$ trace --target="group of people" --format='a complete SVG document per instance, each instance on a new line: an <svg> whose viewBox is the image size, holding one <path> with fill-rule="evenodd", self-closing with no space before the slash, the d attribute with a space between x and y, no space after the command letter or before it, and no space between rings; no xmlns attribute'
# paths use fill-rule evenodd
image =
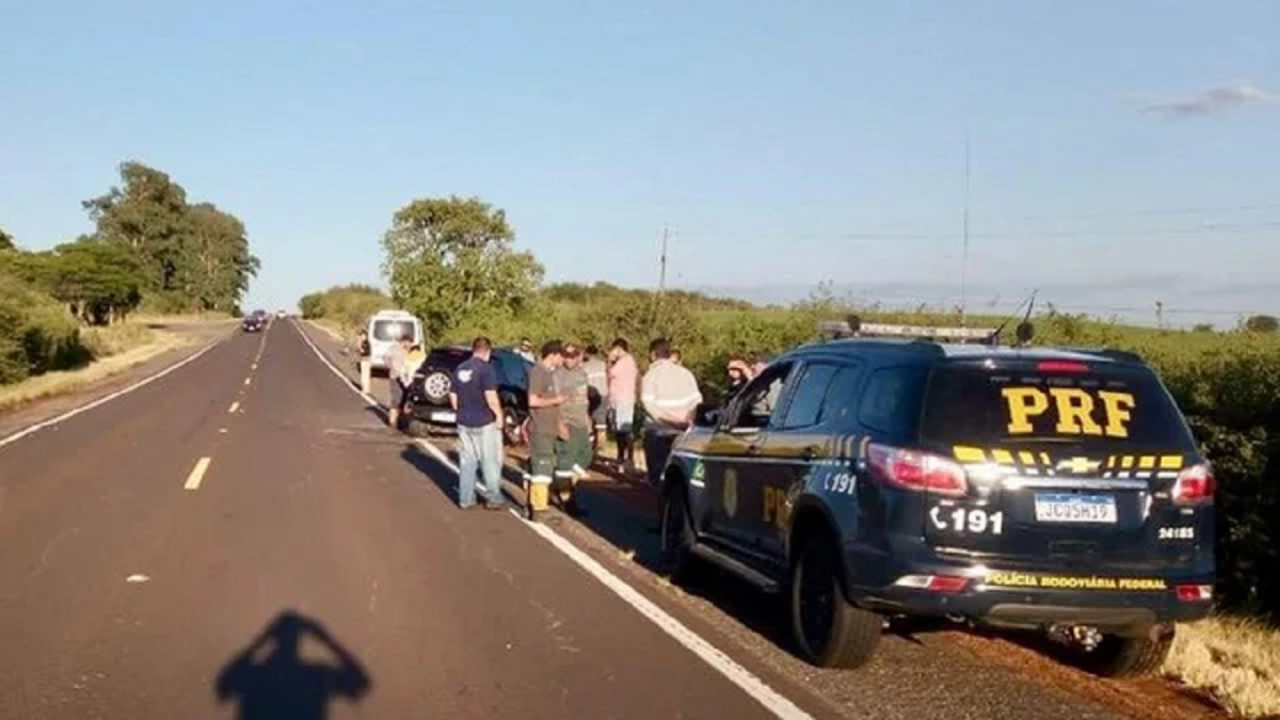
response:
<svg viewBox="0 0 1280 720"><path fill-rule="evenodd" d="M531 515L547 508L553 498L569 514L580 511L574 491L595 457L601 436L611 432L617 445L616 464L625 471L633 470L638 407L643 407L646 417L642 439L649 482L657 484L674 440L693 423L704 398L694 374L682 365L680 354L666 339L655 339L649 346L649 366L642 377L628 341L618 337L603 356L596 346L553 340L544 343L535 355L533 342L525 337L515 351L533 363L528 375L529 463L526 490ZM483 477L483 506L494 510L508 507L500 489L503 458L502 410L498 394L498 378L490 361L494 345L484 336L473 339L470 358L457 367L451 382L450 402L456 414L460 472L459 504L464 510L477 506L477 481ZM414 349L406 339L387 355L392 396L390 420L395 428L415 365ZM759 357L752 365L736 357L727 364L730 397L762 369L765 361Z"/></svg>
<svg viewBox="0 0 1280 720"><path fill-rule="evenodd" d="M543 344L535 356L528 376L529 436L529 462L526 492L530 515L546 509L553 500L571 515L580 511L574 491L594 459L602 434L611 431L616 441L618 466L633 468L637 406L642 403L648 417L644 438L645 459L651 474L664 463L672 441L692 423L703 398L694 375L677 362L679 356L665 339L654 340L649 347L649 366L642 378L628 342L619 337L603 356L596 346L551 340ZM486 507L505 508L499 486L502 463L501 435L497 423L502 416L498 403L497 384L488 360L493 345L483 336L472 343L473 356L456 371L450 399L457 413L460 463L459 505L465 508L476 506L475 488L479 475L484 477ZM533 354L531 341L522 340L516 352Z"/></svg>

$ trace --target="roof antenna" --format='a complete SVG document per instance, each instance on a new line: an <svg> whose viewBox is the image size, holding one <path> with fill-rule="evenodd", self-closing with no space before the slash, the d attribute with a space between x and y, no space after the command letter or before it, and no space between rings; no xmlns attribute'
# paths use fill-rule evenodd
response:
<svg viewBox="0 0 1280 720"><path fill-rule="evenodd" d="M1034 335L1034 328L1030 320L1038 290L1032 291L1029 297L1018 305L1010 316L1003 321L990 336L989 343L998 345L1001 334L1008 325L1018 314L1026 304L1026 311L1021 322L1016 326L1015 337L1019 346L1028 344Z"/></svg>

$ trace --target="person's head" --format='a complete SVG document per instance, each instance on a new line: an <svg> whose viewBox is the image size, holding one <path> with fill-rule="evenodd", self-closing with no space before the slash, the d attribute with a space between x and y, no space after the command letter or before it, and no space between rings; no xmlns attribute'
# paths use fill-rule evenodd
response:
<svg viewBox="0 0 1280 720"><path fill-rule="evenodd" d="M407 350L411 347L413 343L413 336L407 333L400 336L399 342L400 346Z"/></svg>
<svg viewBox="0 0 1280 720"><path fill-rule="evenodd" d="M672 352L671 346L668 340L664 338L659 338L652 341L649 348L650 358L651 361L670 360Z"/></svg>
<svg viewBox="0 0 1280 720"><path fill-rule="evenodd" d="M366 329L361 329L358 334L358 337L362 340L367 339L368 333Z"/></svg>
<svg viewBox="0 0 1280 720"><path fill-rule="evenodd" d="M623 338L617 338L612 344L610 349L609 356L611 361L615 361L622 356L630 352L628 341Z"/></svg>
<svg viewBox="0 0 1280 720"><path fill-rule="evenodd" d="M677 364L682 364L682 355L681 350L673 348L671 351L670 359Z"/></svg>
<svg viewBox="0 0 1280 720"><path fill-rule="evenodd" d="M527 337L521 339L519 346L519 351L523 353L533 353L533 344L531 340Z"/></svg>
<svg viewBox="0 0 1280 720"><path fill-rule="evenodd" d="M572 369L578 367L582 360L582 352L581 347L574 343L570 342L563 345L563 363L564 367Z"/></svg>
<svg viewBox="0 0 1280 720"><path fill-rule="evenodd" d="M490 358L492 351L492 344L488 337L480 336L474 339L471 345L472 355L478 359L487 362Z"/></svg>
<svg viewBox="0 0 1280 720"><path fill-rule="evenodd" d="M587 360L592 360L600 356L600 352L598 346L590 344L586 346L584 353Z"/></svg>
<svg viewBox="0 0 1280 720"><path fill-rule="evenodd" d="M542 364L549 368L555 368L560 366L563 361L563 354L564 350L561 342L557 340L547 341L542 347L540 354Z"/></svg>
<svg viewBox="0 0 1280 720"><path fill-rule="evenodd" d="M747 380L751 376L751 372L746 362L739 358L732 358L727 365L727 373L731 383L738 384Z"/></svg>

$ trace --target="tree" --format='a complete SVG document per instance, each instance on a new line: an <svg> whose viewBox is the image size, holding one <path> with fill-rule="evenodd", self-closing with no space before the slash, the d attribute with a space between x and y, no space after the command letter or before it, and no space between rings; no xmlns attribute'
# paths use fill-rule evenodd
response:
<svg viewBox="0 0 1280 720"><path fill-rule="evenodd" d="M0 251L15 249L16 245L11 235L10 235L1 228L0 229Z"/></svg>
<svg viewBox="0 0 1280 720"><path fill-rule="evenodd" d="M124 245L136 252L147 276L147 290L160 292L173 290L182 254L181 249L186 227L186 191L165 173L135 162L125 162L120 167L121 186L111 188L105 195L85 201L83 205L97 226L97 237L104 241Z"/></svg>
<svg viewBox="0 0 1280 720"><path fill-rule="evenodd" d="M35 255L35 274L38 282L55 298L67 305L71 313L85 322L101 325L123 318L140 303L145 276L135 254L125 247L100 241L90 237L82 237L78 241L59 246L52 251Z"/></svg>
<svg viewBox="0 0 1280 720"><path fill-rule="evenodd" d="M518 313L533 299L545 271L532 254L513 250L514 235L502 210L494 208L476 198L465 199L454 197L415 200L398 211L382 241L385 253L384 271L388 278L393 300L422 319L427 336L437 340L473 317Z"/></svg>
<svg viewBox="0 0 1280 720"><path fill-rule="evenodd" d="M1280 330L1280 321L1275 316L1258 314L1250 317L1245 321L1245 329L1250 332L1266 334L1274 334Z"/></svg>
<svg viewBox="0 0 1280 720"><path fill-rule="evenodd" d="M233 311L260 266L259 260L250 253L245 227L239 219L209 203L188 205L186 191L165 173L135 162L125 162L120 167L121 184L102 196L85 201L83 205L98 227L94 237L103 242L127 248L136 256L144 275L143 292L163 309Z"/></svg>

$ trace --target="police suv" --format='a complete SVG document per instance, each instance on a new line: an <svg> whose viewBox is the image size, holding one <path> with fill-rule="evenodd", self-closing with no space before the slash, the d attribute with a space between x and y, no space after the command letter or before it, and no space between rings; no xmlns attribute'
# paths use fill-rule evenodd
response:
<svg viewBox="0 0 1280 720"><path fill-rule="evenodd" d="M698 561L714 563L767 591L788 593L792 630L803 657L822 667L856 667L871 659L887 617L941 616L996 628L1044 630L1094 673L1113 677L1146 674L1159 667L1172 641L1175 621L1197 620L1211 611L1214 570L1214 477L1170 395L1152 370L1135 355L1112 350L1000 346L999 331L867 325L855 337L805 346L780 357L733 398L678 439L662 477L662 546L673 573L690 572Z"/></svg>

